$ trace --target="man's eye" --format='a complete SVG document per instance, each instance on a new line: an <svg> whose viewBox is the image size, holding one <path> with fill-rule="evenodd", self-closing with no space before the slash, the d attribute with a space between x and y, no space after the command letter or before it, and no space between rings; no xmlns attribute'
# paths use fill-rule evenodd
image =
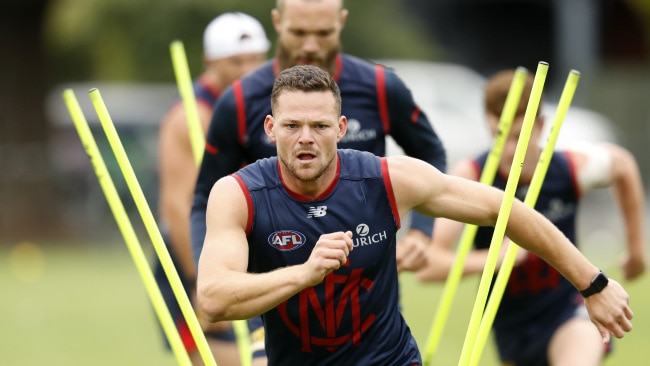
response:
<svg viewBox="0 0 650 366"><path fill-rule="evenodd" d="M325 31L319 31L317 34L318 37L322 38L326 38L333 34L334 32L331 30L327 30Z"/></svg>

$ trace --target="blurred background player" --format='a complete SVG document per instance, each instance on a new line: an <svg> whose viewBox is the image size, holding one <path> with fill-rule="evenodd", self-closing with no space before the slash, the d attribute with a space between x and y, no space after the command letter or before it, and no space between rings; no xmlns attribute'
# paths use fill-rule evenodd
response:
<svg viewBox="0 0 650 366"><path fill-rule="evenodd" d="M160 126L159 145L159 162L160 186L159 207L160 227L165 237L173 260L190 298L194 297L196 270L191 252L190 239L190 214L193 194L198 171L198 167L191 150L186 113L181 99L174 103L166 114ZM194 82L194 93L196 97L199 117L205 133L212 115L214 105L224 89L238 78L250 72L263 63L270 45L263 28L257 20L245 13L223 13L211 21L205 29L203 39L204 48L203 55L205 70ZM239 365L239 354L230 322L211 324L201 321L211 348L217 362L220 366ZM191 358L195 364L200 363L200 358L195 344L160 262L156 259L155 268L156 278Z"/></svg>
<svg viewBox="0 0 650 366"><path fill-rule="evenodd" d="M554 269L532 253L519 249L516 265L511 274L493 326L500 359L507 365L599 365L609 345L604 346L596 328L590 321L584 308L583 299L575 288ZM555 151L535 207L555 224L572 242L576 244L576 216L580 199L592 188L611 187L622 216L626 234L627 251L621 259L622 274L626 280L633 279L644 273L646 265L646 255L644 245L644 190L636 160L626 149L609 143L587 143L579 142L566 149ZM463 228L463 223L440 218L436 223L432 242L428 250L428 264L416 273L421 281L440 281L445 279L453 264L455 253L452 248L459 238ZM485 105L488 127L493 137L496 133L500 117L515 71L507 69L492 76L485 87ZM503 153L493 186L505 189L533 82L530 72ZM469 253L465 262L464 275L482 273L494 228L480 227L474 242L475 250ZM523 200L542 151L538 144L532 142L527 149L516 196ZM487 157L487 152L474 159L464 160L452 169L451 174L478 181ZM542 134L544 118L538 111L530 139L538 142ZM416 270L418 265L407 265L406 269ZM504 243L501 260L507 247Z"/></svg>

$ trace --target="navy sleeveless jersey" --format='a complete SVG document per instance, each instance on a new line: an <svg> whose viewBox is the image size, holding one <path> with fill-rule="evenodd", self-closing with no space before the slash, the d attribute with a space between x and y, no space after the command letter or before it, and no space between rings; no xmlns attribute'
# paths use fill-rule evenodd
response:
<svg viewBox="0 0 650 366"><path fill-rule="evenodd" d="M200 78L193 83L193 89L197 102L204 103L212 108L213 108L220 95L220 91L213 88L206 81Z"/></svg>
<svg viewBox="0 0 650 366"><path fill-rule="evenodd" d="M444 171L446 167L446 155L442 144L425 115L415 103L410 91L397 75L388 68L345 54L339 54L336 59L336 70L334 77L341 91L342 103L342 114L348 118L347 133L337 147L371 152L381 157L386 154L386 136L390 135L403 150L405 154L427 162ZM209 130L206 137L207 143L197 182L192 213L192 243L197 261L205 234L205 210L211 188L219 178L231 174L244 165L260 159L277 155L276 147L266 136L263 128L265 117L271 114L270 96L278 69L277 60L273 59L227 88L217 102ZM414 213L411 226L430 234L433 219Z"/></svg>
<svg viewBox="0 0 650 366"><path fill-rule="evenodd" d="M575 287L556 270L534 254L529 253L526 262L513 269L494 323L494 329L507 331L512 326L519 327L540 318L542 314L560 314L562 310L576 306L581 300ZM552 158L534 209L541 213L552 222L574 243L576 238L576 221L578 193L574 172L566 155L556 151ZM489 248L494 229L490 227L479 227L474 244L478 248ZM518 185L516 193L516 197L523 201L529 185ZM493 186L504 190L507 178L497 175ZM487 153L482 155L475 161L482 170L487 157Z"/></svg>
<svg viewBox="0 0 650 366"><path fill-rule="evenodd" d="M267 272L282 267L306 262L321 234L339 231L352 231L355 249L350 253L348 263L326 277L322 283L304 290L262 316L266 333L266 349L270 365L405 365L420 364L420 355L414 339L400 312L398 301L398 281L395 255L396 233L399 227L399 219L388 177L386 160L365 152L338 150L339 168L336 180L323 197L315 200L309 200L288 191L283 185L279 172L277 157L264 159L245 167L234 175L240 182L249 201L249 272Z"/></svg>

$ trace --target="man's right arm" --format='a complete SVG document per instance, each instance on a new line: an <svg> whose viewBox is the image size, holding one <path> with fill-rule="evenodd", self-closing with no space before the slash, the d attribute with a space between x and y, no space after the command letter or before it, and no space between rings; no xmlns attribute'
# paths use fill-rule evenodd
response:
<svg viewBox="0 0 650 366"><path fill-rule="evenodd" d="M317 242L307 262L297 265L287 266L265 273L247 273L249 249L246 230L249 214L247 200L239 184L234 177L226 177L215 184L209 199L207 214L207 229L203 251L198 264L197 290L198 302L202 314L210 321L245 319L259 315L273 308L302 290L320 283L325 276L345 264L352 247L351 232L339 232L323 234Z"/></svg>
<svg viewBox="0 0 650 366"><path fill-rule="evenodd" d="M466 179L443 174L430 165L419 160L402 156L389 157L389 173L399 212L402 214L411 209L417 209L425 214L444 217L483 226L496 224L504 192L496 188ZM559 271L577 290L583 290L589 287L592 280L599 271L566 237L556 226L541 214L515 198L513 201L505 235L522 247L536 254ZM609 284L597 294L584 300L591 319L597 327L605 342L610 340L610 332L617 337L621 337L632 328L630 321L633 315L628 305L629 296L616 281L610 280Z"/></svg>
<svg viewBox="0 0 650 366"><path fill-rule="evenodd" d="M244 159L239 141L236 104L232 88L228 87L224 92L215 105L215 107L206 138L206 146L200 167L195 189L191 215L191 232L192 250L195 263L198 262L206 231L205 221L208 198L213 185L217 180L234 172L240 167Z"/></svg>

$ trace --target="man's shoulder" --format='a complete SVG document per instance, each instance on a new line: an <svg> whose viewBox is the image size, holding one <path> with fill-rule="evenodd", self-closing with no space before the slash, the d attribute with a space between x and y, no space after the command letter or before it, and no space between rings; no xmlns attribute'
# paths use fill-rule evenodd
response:
<svg viewBox="0 0 650 366"><path fill-rule="evenodd" d="M279 185L280 179L277 166L278 167L277 158L275 155L274 157L262 158L241 168L234 174L242 179L242 180L246 185L249 190L257 190L266 187L274 187Z"/></svg>
<svg viewBox="0 0 650 366"><path fill-rule="evenodd" d="M268 61L247 75L243 77L238 81L245 93L255 92L261 90L272 89L275 78L274 63L274 59Z"/></svg>
<svg viewBox="0 0 650 366"><path fill-rule="evenodd" d="M240 168L236 173L239 174L243 173L244 174L258 174L262 171L272 171L277 170L278 160L277 156L273 156L271 157L261 158L252 163L246 165Z"/></svg>
<svg viewBox="0 0 650 366"><path fill-rule="evenodd" d="M341 175L349 177L352 176L365 176L371 173L373 176L377 174L381 171L380 164L380 157L370 152L351 149L339 149L338 153L341 163Z"/></svg>
<svg viewBox="0 0 650 366"><path fill-rule="evenodd" d="M354 84L363 83L370 85L375 89L378 83L383 84L381 88L393 89L403 84L401 80L391 67L386 65L352 55L341 53L343 64L343 71L341 76L340 85L342 89L345 89L345 83L349 81Z"/></svg>
<svg viewBox="0 0 650 366"><path fill-rule="evenodd" d="M222 93L217 102L218 107L222 110L226 108L234 109L242 101L256 100L260 98L267 98L270 96L274 81L273 61L270 60L249 74L235 81Z"/></svg>

